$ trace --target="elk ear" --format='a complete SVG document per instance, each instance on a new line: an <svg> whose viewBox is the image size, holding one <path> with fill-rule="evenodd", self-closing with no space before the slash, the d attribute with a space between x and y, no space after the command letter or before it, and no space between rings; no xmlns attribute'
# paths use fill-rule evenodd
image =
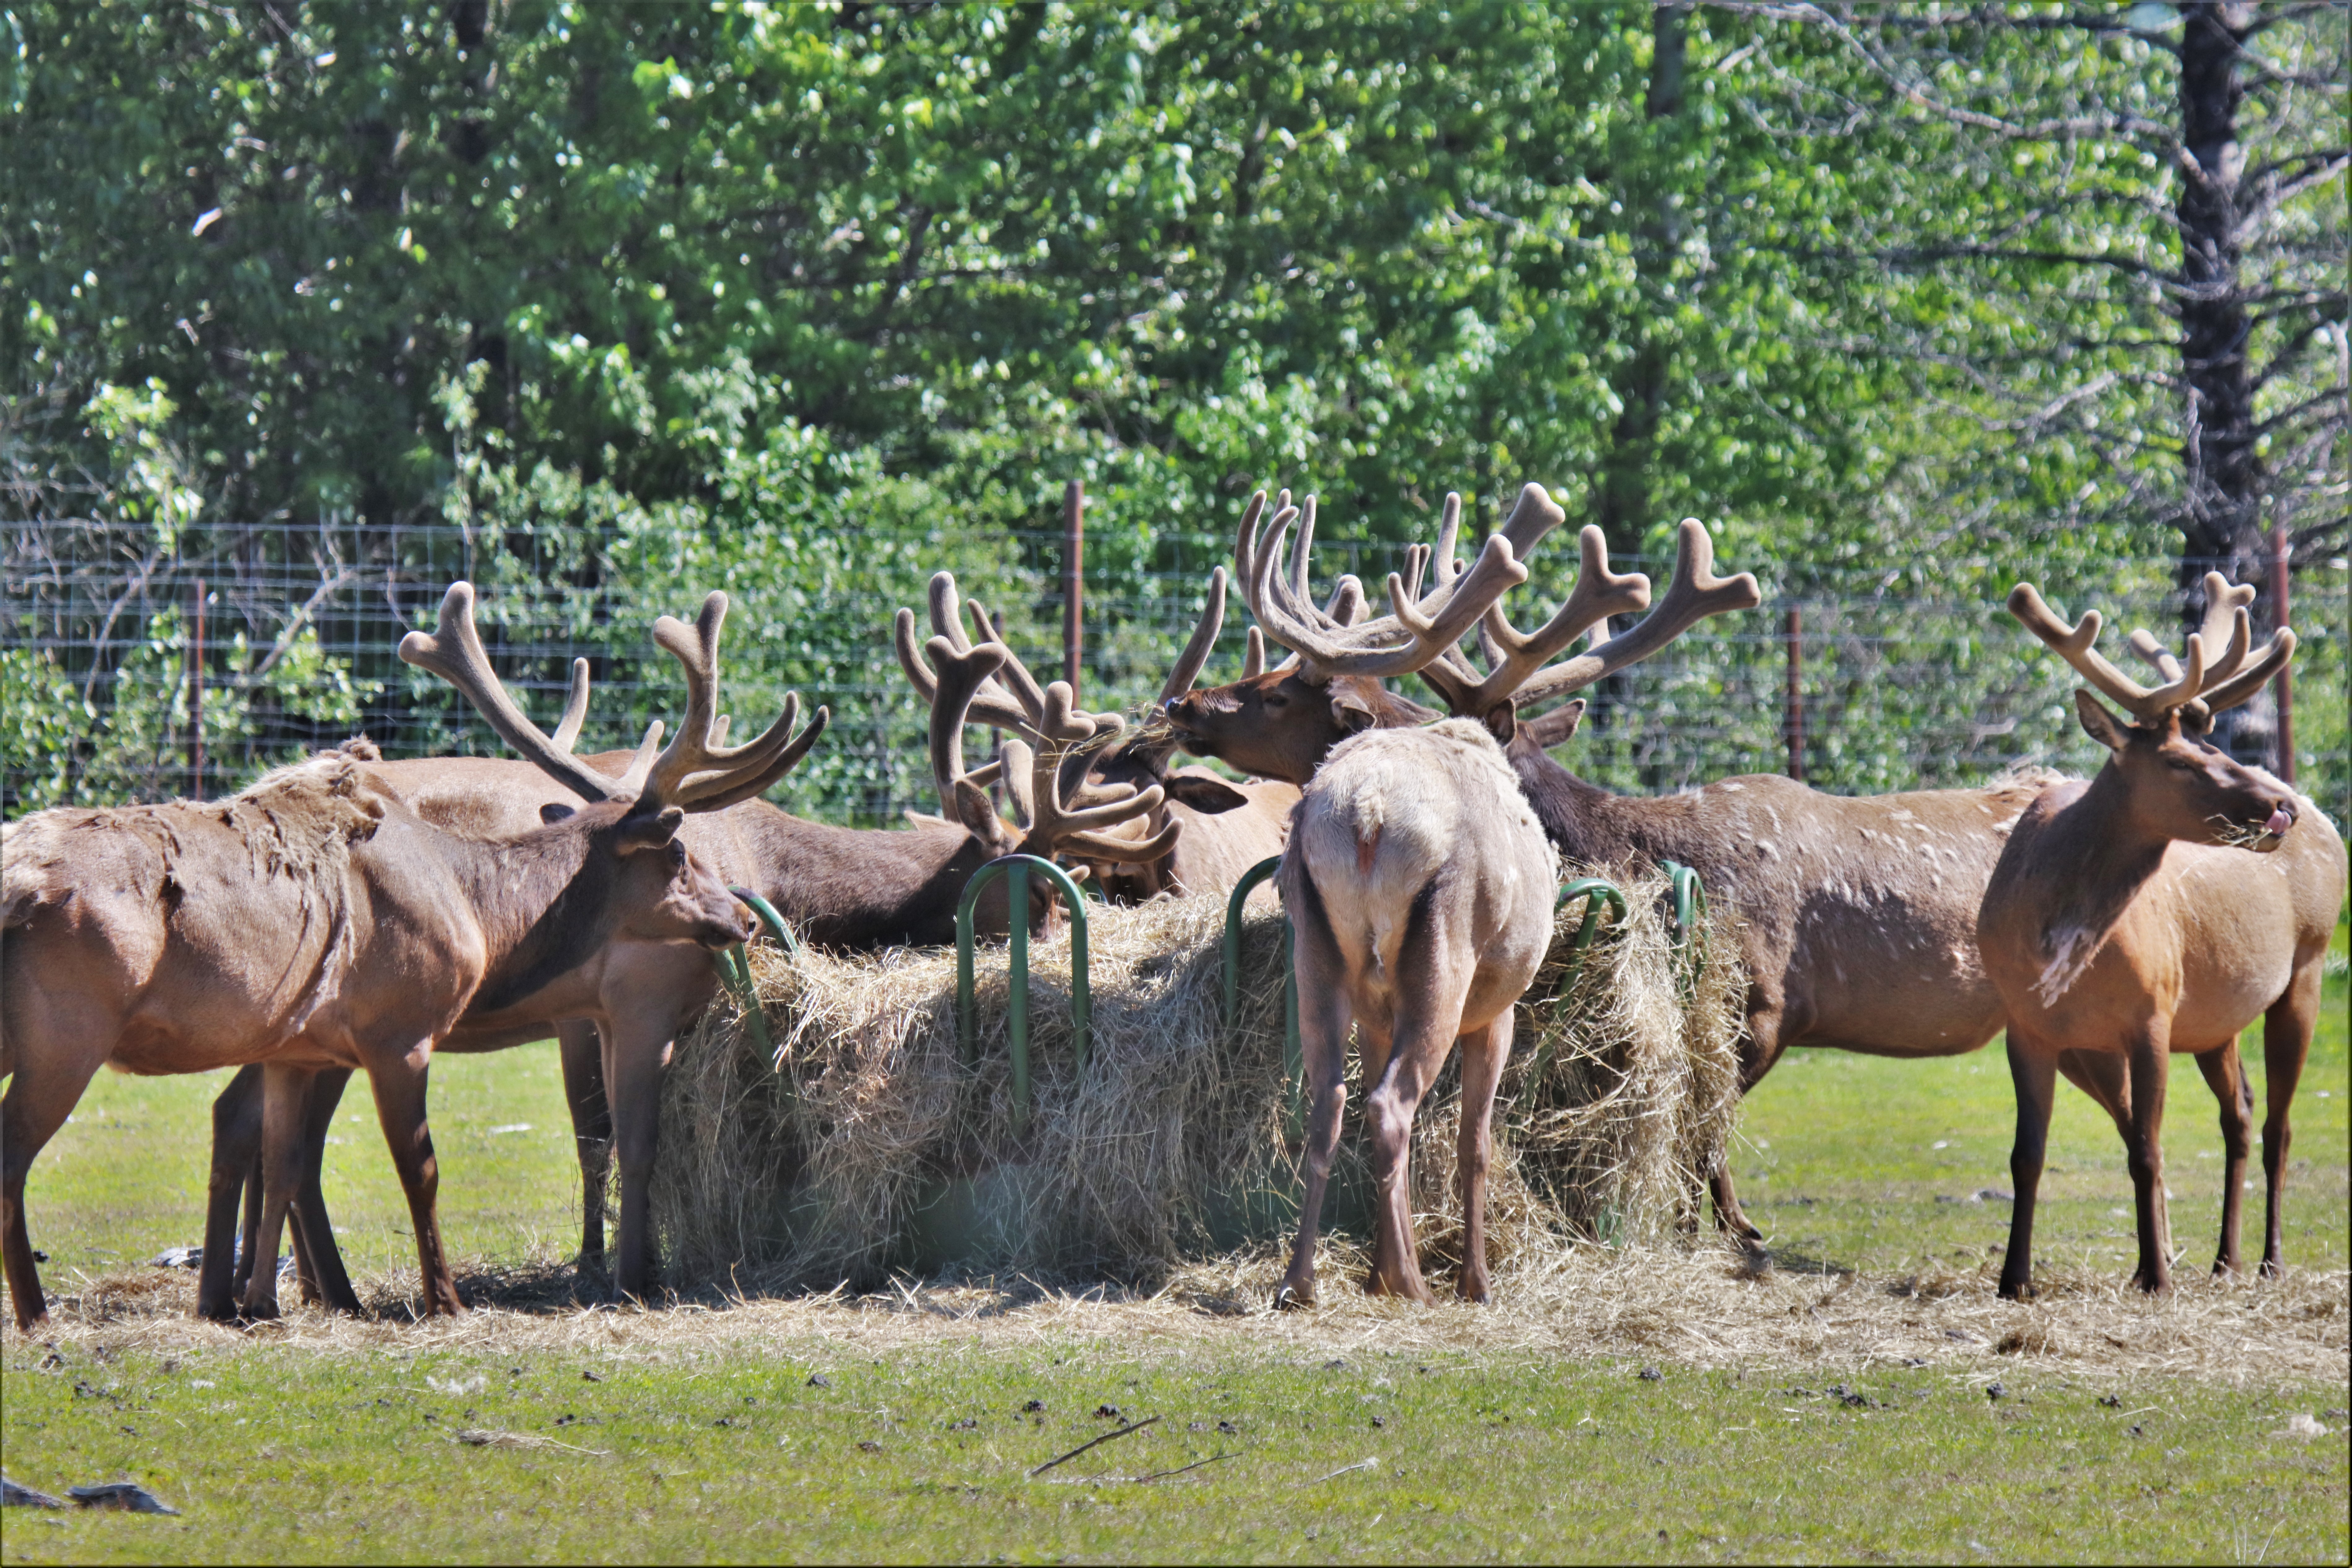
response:
<svg viewBox="0 0 2352 1568"><path fill-rule="evenodd" d="M1377 716L1363 698L1350 689L1335 690L1330 700L1330 709L1333 719L1341 731L1351 735L1370 728L1377 722Z"/></svg>
<svg viewBox="0 0 2352 1568"><path fill-rule="evenodd" d="M2087 690L2077 689L2074 694L2080 722L2088 734L2111 751L2121 752L2127 746L2129 738L2126 727Z"/></svg>
<svg viewBox="0 0 2352 1568"><path fill-rule="evenodd" d="M1507 746L1517 734L1518 727L1515 703L1507 699L1486 714L1484 721L1488 732L1498 744Z"/></svg>
<svg viewBox="0 0 2352 1568"><path fill-rule="evenodd" d="M1538 718L1526 721L1526 729L1538 747L1547 750L1564 743L1574 735L1587 709L1586 700L1578 698Z"/></svg>
<svg viewBox="0 0 2352 1568"><path fill-rule="evenodd" d="M664 847L672 843L685 818L683 808L672 805L652 815L625 817L619 826L616 840L616 847L623 856Z"/></svg>
<svg viewBox="0 0 2352 1568"><path fill-rule="evenodd" d="M1205 815L1216 815L1248 805L1250 797L1221 779L1186 773L1171 775L1163 784L1167 797Z"/></svg>
<svg viewBox="0 0 2352 1568"><path fill-rule="evenodd" d="M957 816L961 826L993 846L1003 834L1004 826L984 791L967 778L959 777L953 783L953 792Z"/></svg>
<svg viewBox="0 0 2352 1568"><path fill-rule="evenodd" d="M576 808L562 803L543 803L539 809L539 816L542 825L551 825L567 819L576 815Z"/></svg>

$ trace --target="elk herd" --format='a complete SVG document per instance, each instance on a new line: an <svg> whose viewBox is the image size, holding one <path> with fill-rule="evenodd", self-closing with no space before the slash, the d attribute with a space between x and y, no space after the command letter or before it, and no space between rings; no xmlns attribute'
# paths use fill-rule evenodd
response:
<svg viewBox="0 0 2352 1568"><path fill-rule="evenodd" d="M1280 1302L1311 1304L1318 1215L1342 1124L1352 1038L1375 1200L1370 1291L1430 1300L1416 1260L1407 1165L1415 1111L1459 1047L1465 1299L1487 1298L1483 1214L1494 1096L1512 1048L1515 1010L1549 948L1562 868L1693 867L1730 922L1749 983L1738 1064L1744 1091L1795 1045L1911 1058L1971 1052L2005 1029L2017 1106L2014 1216L2000 1290L2030 1295L2032 1224L2056 1073L2114 1118L2137 1196L2139 1286L2166 1289L2171 1256L2159 1138L2170 1054L2191 1054L2220 1102L2228 1174L2217 1270L2235 1270L2253 1108L2236 1039L2260 1017L2266 1070L2264 1272L2278 1268L2290 1105L2314 1031L2327 942L2345 897L2346 851L2334 824L2293 789L2206 742L2214 714L2253 695L2294 654L2289 630L2253 648L2246 588L2208 578L2206 619L2177 658L2140 631L2128 643L2161 684L2141 686L2096 652L2097 612L2069 626L2025 584L2008 607L2094 689L2074 694L2082 725L2111 755L2090 781L2025 773L1983 787L1845 798L1760 774L1654 799L1608 794L1554 760L1585 710L1576 693L1654 654L1701 620L1760 603L1752 575L1716 576L1706 529L1682 523L1673 581L1655 604L1645 575L1612 573L1599 529L1582 529L1573 589L1542 625L1522 632L1506 604L1563 510L1533 483L1473 556L1461 559L1462 504L1448 496L1434 543L1408 547L1379 616L1352 575L1318 603L1310 583L1317 501L1256 494L1240 521L1231 581L1255 618L1239 680L1198 686L1222 629L1229 577L1214 572L1201 620L1139 728L1031 676L986 608L941 573L930 585L928 640L904 608L892 629L900 668L924 701L938 812L882 831L799 819L760 798L818 742L827 711L797 727L797 698L753 741L732 746L719 705L725 595L711 594L693 625L661 616L652 638L683 668L688 701L672 740L656 721L634 752L575 755L592 692L584 660L551 734L508 695L474 627L472 587L451 585L433 633L409 633L399 657L455 686L517 758L384 759L363 739L271 773L228 799L38 812L5 826L0 916L0 1252L19 1330L46 1311L26 1210L26 1173L101 1066L145 1075L240 1068L219 1097L198 1305L206 1317L275 1315L278 1241L288 1224L305 1294L356 1312L319 1184L325 1136L352 1071L362 1069L413 1218L426 1310L464 1310L439 1233L425 1088L433 1058L557 1038L583 1181L583 1268L606 1268L604 1198L614 1162L621 1189L612 1285L642 1299L658 1279L649 1211L662 1067L719 985L713 956L751 934L740 889L765 898L808 942L850 951L949 942L964 888L989 861L1015 852L1061 860L1116 900L1223 894L1276 853L1302 1005L1304 1213ZM1029 907L1012 909L1001 880L977 906L984 933L1051 921L1050 889L1037 878ZM1706 1173L1718 1225L1742 1246L1759 1241L1723 1163ZM978 767L963 751L972 725L1006 736ZM1416 675L1437 708L1388 688ZM1173 764L1181 750L1244 776Z"/></svg>

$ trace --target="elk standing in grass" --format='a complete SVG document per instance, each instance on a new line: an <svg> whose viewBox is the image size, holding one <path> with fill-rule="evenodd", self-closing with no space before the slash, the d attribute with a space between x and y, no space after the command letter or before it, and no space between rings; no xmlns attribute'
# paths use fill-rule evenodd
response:
<svg viewBox="0 0 2352 1568"><path fill-rule="evenodd" d="M2326 816L2266 772L2241 764L2205 742L2213 714L2249 699L2293 656L2294 635L2282 628L2256 656L2244 605L2252 595L2208 575L2209 616L2179 662L2158 652L2145 632L2132 642L2167 678L2160 689L2141 688L2096 652L2097 613L2068 627L2027 584L2011 592L2010 611L2135 721L2118 720L2087 689L2074 693L2081 723L2111 754L2095 778L2043 790L2016 826L1986 889L1977 931L1985 966L2009 1014L2008 1052L2017 1096L2013 1223L1999 1289L2008 1298L2030 1295L2032 1232L2056 1072L2064 1067L2112 1115L2125 1142L2137 1202L2139 1287L2153 1292L2168 1288L2171 1246L2159 1142L2170 1055L2192 1054L2220 1100L2228 1164L2217 1273L2239 1269L2241 1203L2252 1114L2234 1046L2240 1030L2263 1018L2268 1108L2262 1136L2268 1203L2263 1273L2278 1270L2290 1107L2314 1031L2327 942L2346 894L2346 847Z"/></svg>
<svg viewBox="0 0 2352 1568"><path fill-rule="evenodd" d="M227 802L41 813L15 826L5 840L0 1068L13 1078L0 1110L0 1250L20 1328L46 1312L22 1205L27 1170L102 1064L142 1074L189 1072L255 1061L266 1063L262 1250L272 1257L297 1181L310 1076L321 1068L366 1068L414 1223L428 1311L463 1310L441 1244L435 1205L437 1176L424 1102L433 1047L470 1006L490 1013L567 973L614 941L720 948L744 939L740 908L716 877L676 841L684 816L771 782L803 755L814 733L791 734L795 702L767 733L742 748L718 746L708 689L698 691L676 742L656 756L657 724L622 777L599 774L528 724L497 687L470 626L471 587L456 584L445 602L441 637L411 634L402 655L451 679L530 759L595 804L519 838L475 841L436 828L372 782L358 759L337 752L276 773ZM252 1316L276 1311L276 1270L255 1268L243 1303ZM682 643L695 635L665 616L656 638ZM708 637L725 601L715 595L700 628Z"/></svg>
<svg viewBox="0 0 2352 1568"><path fill-rule="evenodd" d="M1012 659L1010 649L992 642L933 648L950 689L917 658L909 672L931 706L930 755L942 816L898 830L848 830L804 821L733 788L713 816L689 817L679 838L730 885L751 885L813 941L857 947L950 940L961 888L987 860L1010 853L1163 857L1183 828L1170 826L1140 840L1103 839L1102 832L1155 809L1160 796L1149 787L1097 790L1081 810L1066 806L1066 755L1087 752L1121 727L1118 719L1051 708L1060 687L1040 692L1033 722L1024 710L1022 725L1039 743L1008 742L1006 762L966 771L961 732L988 693L1008 702L992 679ZM604 1194L617 1128L625 1199L616 1287L639 1297L650 1289L654 1266L648 1232L632 1224L650 1166L656 1118L651 1082L674 1035L709 1001L717 976L705 954L653 942L614 951L492 1013L470 1010L437 1048L464 1054L498 1049L558 1035L583 1181L582 1264L596 1268L604 1259ZM373 764L369 774L426 819L478 837L516 833L572 813L582 800L532 764L493 759L442 758ZM304 1287L331 1308L356 1311L317 1185L325 1130L348 1075L325 1072L311 1088L295 1211L298 1262ZM240 1192L252 1190L262 1142L259 1072L241 1073L215 1101L213 1192L205 1255L226 1269ZM716 687L719 622L713 621L687 671L694 701ZM584 714L587 690L583 660L555 744L568 750ZM983 789L1007 770L1019 825L999 817ZM608 1097L606 1056L617 1041L633 1086ZM1010 927L1002 890L975 911L982 931ZM257 1214L248 1211L244 1259L255 1258ZM600 767L626 760L610 753L589 761Z"/></svg>
<svg viewBox="0 0 2352 1568"><path fill-rule="evenodd" d="M1371 1291L1429 1300L1412 1239L1409 1165L1412 1119L1458 1040L1463 1051L1460 1172L1466 1247L1458 1289L1469 1300L1486 1300L1484 1209L1494 1094L1510 1047L1515 1007L1548 950L1558 866L1495 742L1478 725L1447 723L1362 734L1340 745L1308 784L1296 810L1279 884L1293 921L1305 1090L1310 1101L1305 1152L1307 1176L1299 1233L1280 1300L1311 1304L1318 1218L1345 1108L1345 1058L1350 1025L1358 1031L1367 1089L1366 1121L1377 1197ZM1494 539L1471 571L1425 597L1392 574L1390 616L1362 626L1334 626L1316 654L1332 671L1373 681L1419 667L1465 633L1497 595L1526 576L1507 538ZM1270 555L1299 512L1286 506L1274 520Z"/></svg>
<svg viewBox="0 0 2352 1568"><path fill-rule="evenodd" d="M1482 628L1483 669L1452 647L1417 670L1454 716L1478 721L1504 741L1506 755L1554 847L1573 865L1651 867L1666 858L1696 868L1715 903L1730 910L1750 985L1741 1045L1741 1092L1752 1089L1792 1045L1905 1058L1958 1055L1982 1047L2002 1026L2001 1003L1976 954L1976 910L2009 830L2042 781L1865 797L1832 796L1778 775L1747 775L1663 798L1618 796L1580 779L1547 752L1573 735L1584 706L1580 699L1525 717L1653 654L1703 617L1752 606L1760 597L1752 576L1714 577L1711 542L1702 524L1686 520L1679 531L1675 575L1664 599L1640 623L1585 651L1570 653L1580 637L1652 603L1646 576L1612 574L1599 530L1582 531L1580 573L1569 600L1542 629L1522 635L1496 605ZM1305 552L1295 553L1287 584L1261 539L1255 501L1235 544L1244 593L1270 637L1295 651L1292 660L1231 686L1190 693L1168 705L1168 718L1187 748L1273 777L1306 780L1337 743L1364 727L1423 724L1438 714L1316 657L1346 610L1318 610L1307 597ZM1525 489L1503 532L1523 556L1564 516L1538 486ZM1761 1239L1741 1212L1727 1161L1707 1173L1718 1224L1738 1237ZM1450 580L1460 502L1449 495L1439 542L1426 561L1440 589ZM1344 580L1333 605L1351 600Z"/></svg>

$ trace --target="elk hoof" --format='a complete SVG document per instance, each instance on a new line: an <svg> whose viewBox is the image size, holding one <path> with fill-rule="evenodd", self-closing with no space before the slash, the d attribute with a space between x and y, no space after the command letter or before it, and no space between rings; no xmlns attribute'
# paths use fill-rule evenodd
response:
<svg viewBox="0 0 2352 1568"><path fill-rule="evenodd" d="M1311 1286L1300 1288L1286 1281L1276 1292L1273 1304L1276 1311L1304 1310L1315 1306L1314 1293Z"/></svg>
<svg viewBox="0 0 2352 1568"><path fill-rule="evenodd" d="M2276 1279L2282 1272L2282 1265L2275 1257L2266 1257L2260 1265L2259 1273L2262 1278L2267 1279Z"/></svg>
<svg viewBox="0 0 2352 1568"><path fill-rule="evenodd" d="M2035 1299L2035 1294L2030 1282L2025 1280L2012 1280L2004 1279L1999 1286L1997 1294L2001 1299L2021 1302L2030 1302Z"/></svg>

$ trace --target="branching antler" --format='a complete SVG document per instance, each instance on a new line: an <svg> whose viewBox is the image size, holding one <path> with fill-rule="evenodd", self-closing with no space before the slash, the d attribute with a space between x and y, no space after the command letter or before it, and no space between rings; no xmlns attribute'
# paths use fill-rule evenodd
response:
<svg viewBox="0 0 2352 1568"><path fill-rule="evenodd" d="M403 638L396 651L404 661L434 673L458 689L508 746L584 798L592 801L633 800L640 795L664 727L658 720L651 723L631 765L620 778L607 776L572 753L570 747L579 731L570 708L576 703L584 720L584 660L575 665L572 700L558 733L569 730L561 742L540 731L516 705L493 670L474 623L475 591L469 582L457 581L447 588L434 634L413 630Z"/></svg>
<svg viewBox="0 0 2352 1568"><path fill-rule="evenodd" d="M2200 630L2187 637L2182 658L2175 659L2142 629L2129 639L2134 648L2166 678L2166 685L2150 690L2129 679L2097 652L2094 645L2104 622L2097 610L2087 610L2073 627L2056 616L2032 584L2017 584L2007 600L2010 612L2034 635L2056 651L2095 689L2145 723L2155 723L2175 710L2196 728L2203 728L2212 714L2247 700L2292 658L2297 640L2290 628L2277 629L2258 657L2252 655L2250 621L2246 608L2254 593L2250 586L2231 587L2218 572L2207 576L2208 609ZM2226 628L2227 641L2217 662L2208 664L2209 639L2219 640Z"/></svg>
<svg viewBox="0 0 2352 1568"><path fill-rule="evenodd" d="M1481 678L1459 658L1421 672L1455 714L1481 717L1507 700L1527 706L1580 690L1659 651L1698 622L1712 616L1754 607L1761 594L1751 573L1723 578L1714 575L1712 541L1704 525L1693 518L1680 525L1675 576L1664 596L1637 626L1549 668L1546 663L1610 617L1651 608L1650 580L1641 573L1617 574L1609 568L1605 542L1596 527L1581 531L1580 574L1568 600L1544 626L1528 635L1516 631L1496 605L1481 622L1481 648L1492 668Z"/></svg>
<svg viewBox="0 0 2352 1568"><path fill-rule="evenodd" d="M1246 600L1265 633L1324 677L1352 675L1374 678L1412 673L1441 658L1501 595L1527 578L1527 569L1516 559L1516 542L1538 540L1561 515L1538 486L1526 487L1508 527L1489 540L1475 563L1464 574L1440 569L1437 584L1426 596L1418 593L1427 551L1409 552L1410 585L1404 574L1391 573L1386 583L1391 614L1357 625L1350 583L1344 580L1327 609L1317 610L1307 595L1307 551L1313 526L1314 497L1302 509L1283 503L1265 531L1259 527L1266 501L1263 491L1255 496L1245 511L1234 551ZM1293 521L1300 525L1300 549L1294 552L1289 581L1277 571L1283 542ZM1458 499L1450 498L1439 553L1450 561L1453 529L1458 525Z"/></svg>
<svg viewBox="0 0 2352 1568"><path fill-rule="evenodd" d="M2257 591L2250 584L2231 585L2220 572L2208 572L2203 582L2207 608L2197 637L2210 658L2197 698L2182 706L2183 719L2198 730L2210 726L2211 715L2248 700L2292 654L2292 641L2281 654L2275 640L2265 647L2261 659L2249 666L2252 652L2250 608ZM2182 679L2182 664L2143 627L2132 632L2126 645L2169 683ZM2216 659L2210 651L2218 646L2224 651Z"/></svg>
<svg viewBox="0 0 2352 1568"><path fill-rule="evenodd" d="M961 629L957 585L951 573L940 572L930 580L929 606L935 638L945 640L955 654L970 653L973 645ZM1033 723L1033 712L1019 702L999 684L991 679L973 693L968 721L1018 731ZM939 678L924 663L915 638L914 612L901 607L895 617L894 642L903 670L920 696L936 712Z"/></svg>
<svg viewBox="0 0 2352 1568"><path fill-rule="evenodd" d="M1121 838L1097 831L1150 813L1161 805L1165 793L1156 784L1139 791L1127 786L1082 792L1081 782L1099 744L1118 733L1124 725L1116 716L1088 715L1076 710L1074 696L1066 683L1057 681L1045 688L1040 746L1034 751L1022 740L1007 740L1003 749L1003 778L1024 832L1019 851L1050 858L1056 853L1102 861L1139 864L1160 859L1175 846L1182 825L1172 820L1160 832L1145 838Z"/></svg>
<svg viewBox="0 0 2352 1568"><path fill-rule="evenodd" d="M797 693L787 694L780 716L762 735L742 746L723 745L730 722L726 715L714 715L719 684L719 647L729 602L724 592L709 595L692 627L667 615L656 619L652 638L682 665L688 688L688 712L671 742L653 763L642 801L674 805L689 812L715 810L761 793L806 754L830 715L822 708L808 730L796 736L792 731L800 710Z"/></svg>
<svg viewBox="0 0 2352 1568"><path fill-rule="evenodd" d="M929 748L936 791L945 817L995 837L995 814L983 791L1001 776L1002 763L994 761L974 771L964 768L961 735L978 693L1005 661L1006 650L993 643L959 650L948 637L942 636L931 637L926 648L940 671L929 696Z"/></svg>
<svg viewBox="0 0 2352 1568"><path fill-rule="evenodd" d="M796 694L789 695L779 721L759 739L741 747L722 746L729 720L713 716L718 685L718 643L728 604L723 593L709 595L693 629L667 616L656 621L655 640L685 665L689 689L688 716L672 745L656 756L664 724L655 720L627 770L616 779L592 767L572 752L585 718L589 694L588 662L575 659L567 708L553 737L543 733L521 712L495 674L473 622L474 589L463 580L449 586L434 633L410 632L398 646L401 658L455 685L511 749L589 801L632 801L643 811L675 805L688 812L713 811L763 791L808 752L830 717L823 707L797 737L791 732L800 704Z"/></svg>

